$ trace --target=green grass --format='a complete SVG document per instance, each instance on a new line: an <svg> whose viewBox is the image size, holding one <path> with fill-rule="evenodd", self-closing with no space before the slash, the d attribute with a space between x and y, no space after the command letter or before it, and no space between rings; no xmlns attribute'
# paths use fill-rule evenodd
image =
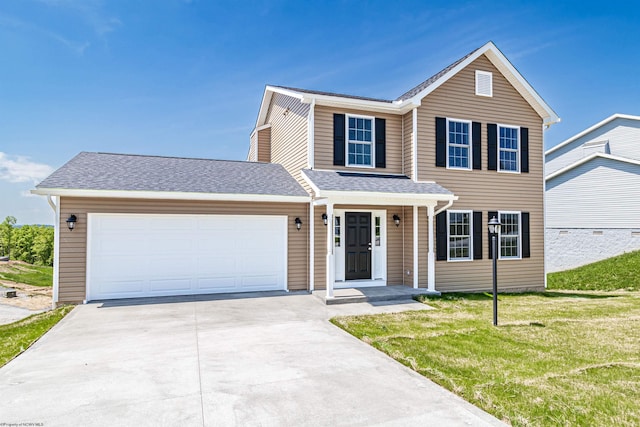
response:
<svg viewBox="0 0 640 427"><path fill-rule="evenodd" d="M563 426L567 425L620 426L640 426L640 297L640 293L595 293L562 291L533 294L499 295L499 327L492 327L492 300L484 294L451 295L425 300L436 310L365 316L333 318L333 323L418 372L499 418L516 426Z"/></svg>
<svg viewBox="0 0 640 427"><path fill-rule="evenodd" d="M73 309L73 306L62 306L57 309L33 315L29 317L13 323L5 325L0 325L0 363L0 367L3 366L28 348Z"/></svg>
<svg viewBox="0 0 640 427"><path fill-rule="evenodd" d="M3 279L19 283L22 283L35 286L47 287L51 287L53 282L53 268L46 266L37 266L26 264L12 264L6 266L3 271L0 271L0 279Z"/></svg>
<svg viewBox="0 0 640 427"><path fill-rule="evenodd" d="M640 251L634 251L618 256L583 266L575 269L547 274L547 284L549 289L590 290L619 290L640 291Z"/></svg>

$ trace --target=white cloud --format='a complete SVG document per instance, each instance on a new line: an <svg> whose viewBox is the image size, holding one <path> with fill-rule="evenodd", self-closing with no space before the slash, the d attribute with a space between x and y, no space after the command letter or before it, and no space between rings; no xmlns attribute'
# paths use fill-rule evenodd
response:
<svg viewBox="0 0 640 427"><path fill-rule="evenodd" d="M52 173L54 169L49 165L33 162L28 157L17 155L9 155L0 151L0 179L12 183L19 183L28 182L37 183L45 178Z"/></svg>

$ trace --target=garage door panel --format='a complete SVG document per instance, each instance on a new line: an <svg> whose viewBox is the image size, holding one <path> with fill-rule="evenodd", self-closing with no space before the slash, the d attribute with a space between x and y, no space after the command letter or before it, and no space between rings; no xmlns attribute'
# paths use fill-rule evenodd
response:
<svg viewBox="0 0 640 427"><path fill-rule="evenodd" d="M88 277L89 299L101 299L225 292L237 292L261 290L286 290L286 216L160 215L110 214L89 214Z"/></svg>
<svg viewBox="0 0 640 427"><path fill-rule="evenodd" d="M169 279L149 280L149 288L151 292L164 291L185 291L191 289L191 278L184 278L180 279Z"/></svg>

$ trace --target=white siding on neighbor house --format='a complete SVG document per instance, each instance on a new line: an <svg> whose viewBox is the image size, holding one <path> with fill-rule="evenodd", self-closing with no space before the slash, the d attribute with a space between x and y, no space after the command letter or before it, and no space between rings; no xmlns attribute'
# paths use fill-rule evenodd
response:
<svg viewBox="0 0 640 427"><path fill-rule="evenodd" d="M585 149L584 144L592 142L605 141L609 142L610 155L640 160L640 121L622 118L617 118L551 153L546 156L546 174L549 175L556 171L572 164L585 157L593 153L595 149L589 148Z"/></svg>
<svg viewBox="0 0 640 427"><path fill-rule="evenodd" d="M640 228L640 170L640 166L614 160L602 158L596 158L546 182L546 228Z"/></svg>

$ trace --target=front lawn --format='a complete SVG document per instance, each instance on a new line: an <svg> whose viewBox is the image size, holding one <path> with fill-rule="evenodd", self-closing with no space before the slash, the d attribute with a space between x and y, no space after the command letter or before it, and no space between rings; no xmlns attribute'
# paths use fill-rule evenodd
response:
<svg viewBox="0 0 640 427"><path fill-rule="evenodd" d="M28 348L73 309L73 306L63 306L53 310L36 314L16 322L4 325L0 325L0 357L0 367L4 365Z"/></svg>
<svg viewBox="0 0 640 427"><path fill-rule="evenodd" d="M18 283L22 283L35 286L46 287L51 287L53 282L53 268L48 266L37 266L21 262L13 261L9 263L0 265L0 279L8 280Z"/></svg>
<svg viewBox="0 0 640 427"><path fill-rule="evenodd" d="M492 299L482 294L468 295L450 295L425 300L434 310L367 316L332 318L333 323L385 353L499 418L516 426L547 425L640 426L640 297L640 293L548 292L536 294L499 295L499 327L492 327Z"/></svg>

